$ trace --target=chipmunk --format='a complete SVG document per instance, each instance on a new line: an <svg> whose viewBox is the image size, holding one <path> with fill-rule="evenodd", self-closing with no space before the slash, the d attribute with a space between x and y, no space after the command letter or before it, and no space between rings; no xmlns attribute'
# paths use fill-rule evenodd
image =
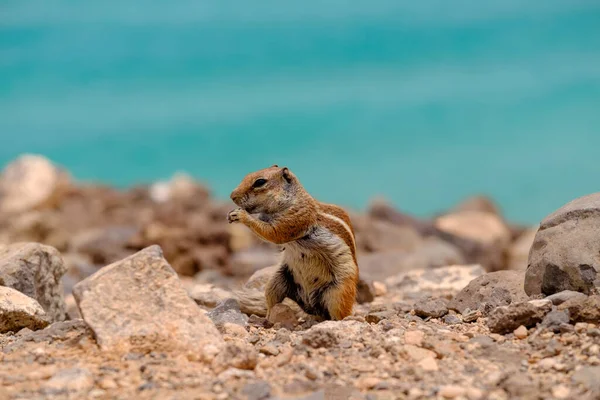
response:
<svg viewBox="0 0 600 400"><path fill-rule="evenodd" d="M242 308L258 315L266 316L274 305L283 301L286 297L294 301L307 313L322 319L340 320L351 314L356 296L359 273L358 269L354 231L348 214L339 206L318 202L303 187L296 176L286 167L273 166L248 174L230 196L234 203L240 207L228 213L228 223L243 223L263 240L283 246L282 260L277 271L270 279L263 294L253 296L249 293L242 293L237 296Z"/></svg>

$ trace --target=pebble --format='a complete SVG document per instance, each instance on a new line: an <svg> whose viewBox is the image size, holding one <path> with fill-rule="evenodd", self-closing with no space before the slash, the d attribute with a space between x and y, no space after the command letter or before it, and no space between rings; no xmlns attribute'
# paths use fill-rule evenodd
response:
<svg viewBox="0 0 600 400"><path fill-rule="evenodd" d="M454 314L449 314L443 317L444 324L445 323L449 325L453 325L460 324L461 322L460 318L458 317Z"/></svg>
<svg viewBox="0 0 600 400"><path fill-rule="evenodd" d="M416 330L414 331L406 331L404 335L404 339L406 344L413 345L421 347L424 339L424 333L421 331Z"/></svg>
<svg viewBox="0 0 600 400"><path fill-rule="evenodd" d="M451 399L462 396L465 394L465 390L463 387L456 385L447 385L442 387L441 388L439 392L439 393L442 397L447 399Z"/></svg>
<svg viewBox="0 0 600 400"><path fill-rule="evenodd" d="M275 356L279 354L279 350L273 345L269 344L267 344L260 349L260 353L264 354L269 355Z"/></svg>
<svg viewBox="0 0 600 400"><path fill-rule="evenodd" d="M478 400L483 398L484 394L485 393L481 390L477 388L468 388L466 391L467 398L470 400Z"/></svg>
<svg viewBox="0 0 600 400"><path fill-rule="evenodd" d="M559 385L552 388L552 394L555 398L560 399L565 399L569 398L570 394L570 389L564 385Z"/></svg>
<svg viewBox="0 0 600 400"><path fill-rule="evenodd" d="M377 281L373 281L372 285L373 285L375 296L379 297L384 295L387 294L387 287L384 283Z"/></svg>
<svg viewBox="0 0 600 400"><path fill-rule="evenodd" d="M373 388L378 385L381 381L379 378L373 377L366 377L359 379L356 384L356 387L361 390L368 390Z"/></svg>
<svg viewBox="0 0 600 400"><path fill-rule="evenodd" d="M112 379L106 377L101 379L98 383L98 385L101 389L108 390L119 388L116 382Z"/></svg>
<svg viewBox="0 0 600 400"><path fill-rule="evenodd" d="M513 332L516 338L520 339L524 339L527 338L528 334L527 328L525 326L521 325Z"/></svg>
<svg viewBox="0 0 600 400"><path fill-rule="evenodd" d="M432 357L427 357L419 362L418 365L421 368L425 371L429 371L430 372L439 370L439 367L437 361Z"/></svg>

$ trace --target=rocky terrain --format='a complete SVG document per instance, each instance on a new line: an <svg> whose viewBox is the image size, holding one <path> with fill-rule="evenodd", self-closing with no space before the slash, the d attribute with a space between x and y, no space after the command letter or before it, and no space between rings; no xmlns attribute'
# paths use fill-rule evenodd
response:
<svg viewBox="0 0 600 400"><path fill-rule="evenodd" d="M208 189L182 173L167 181L121 191L99 185L75 182L68 173L41 157L26 155L12 162L0 175L0 399L253 399L600 399L600 279L596 278L600 263L600 193L574 200L533 227L515 226L506 221L492 201L483 197L471 198L430 220L416 219L376 199L365 213L350 213L357 233L361 287L353 315L342 321L316 322L287 300L275 308L269 319L242 313L232 292L241 285L262 289L277 261L277 248L257 240L242 226L227 224L225 216L233 205L213 199Z"/></svg>

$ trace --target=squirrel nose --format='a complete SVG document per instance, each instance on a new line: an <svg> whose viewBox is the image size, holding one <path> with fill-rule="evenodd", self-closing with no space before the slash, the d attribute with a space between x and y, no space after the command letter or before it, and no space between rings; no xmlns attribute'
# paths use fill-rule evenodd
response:
<svg viewBox="0 0 600 400"><path fill-rule="evenodd" d="M235 203L238 204L236 203L240 200L241 196L234 191L233 191L230 196L231 200Z"/></svg>

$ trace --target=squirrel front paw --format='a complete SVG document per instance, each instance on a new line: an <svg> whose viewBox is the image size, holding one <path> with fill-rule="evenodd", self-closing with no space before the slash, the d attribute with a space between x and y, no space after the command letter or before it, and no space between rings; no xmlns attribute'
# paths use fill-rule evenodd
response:
<svg viewBox="0 0 600 400"><path fill-rule="evenodd" d="M227 217L229 223L239 222L240 221L246 216L247 212L241 208L237 208L237 209L230 211Z"/></svg>

